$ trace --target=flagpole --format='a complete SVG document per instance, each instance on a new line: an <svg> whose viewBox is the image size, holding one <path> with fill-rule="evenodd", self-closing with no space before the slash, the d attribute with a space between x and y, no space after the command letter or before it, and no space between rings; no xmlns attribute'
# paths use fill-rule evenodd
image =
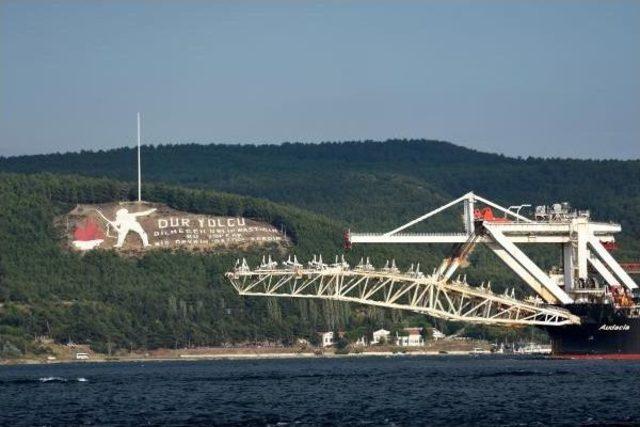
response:
<svg viewBox="0 0 640 427"><path fill-rule="evenodd" d="M142 201L141 196L141 184L142 186L141 179L141 117L139 111L137 114L137 161L138 183L138 200L139 204Z"/></svg>

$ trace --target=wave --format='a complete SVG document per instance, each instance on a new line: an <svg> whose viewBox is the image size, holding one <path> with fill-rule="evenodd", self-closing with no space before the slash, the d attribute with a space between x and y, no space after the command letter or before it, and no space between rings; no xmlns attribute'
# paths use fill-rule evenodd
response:
<svg viewBox="0 0 640 427"><path fill-rule="evenodd" d="M68 379L63 377L51 376L47 377L33 378L19 378L3 380L0 380L0 384L30 384L53 383L81 382L88 382L88 379L84 377L80 377L73 379Z"/></svg>
<svg viewBox="0 0 640 427"><path fill-rule="evenodd" d="M67 382L67 379L60 377L55 377L51 376L53 377L43 377L39 378L39 381L44 383L49 382Z"/></svg>

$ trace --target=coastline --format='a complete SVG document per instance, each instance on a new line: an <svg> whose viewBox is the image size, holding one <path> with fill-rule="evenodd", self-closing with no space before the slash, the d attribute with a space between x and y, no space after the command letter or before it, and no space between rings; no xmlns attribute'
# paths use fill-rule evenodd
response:
<svg viewBox="0 0 640 427"><path fill-rule="evenodd" d="M275 359L330 358L391 357L434 356L447 356L490 355L488 343L481 341L469 341L456 343L435 343L422 347L391 347L387 346L376 348L350 348L348 352L337 351L333 348L257 347L210 347L183 349L158 349L147 352L140 352L120 353L111 356L90 351L87 346L75 346L71 348L63 346L57 346L53 352L54 356L50 355L39 356L30 355L20 358L0 360L0 366L21 365L39 365L73 363L108 363L131 362L193 361L212 360L271 360ZM78 353L87 354L88 359L76 359Z"/></svg>
<svg viewBox="0 0 640 427"><path fill-rule="evenodd" d="M372 352L337 354L335 353L327 353L319 355L311 353L271 353L249 354L207 354L203 355L187 354L183 354L178 357L171 357L159 358L153 357L141 358L130 357L93 358L87 360L67 359L47 360L26 358L1 360L0 366L31 365L47 365L81 363L83 364L108 363L164 362L187 361L258 360L301 359L354 358L375 357L407 357L430 356L468 356L472 355L479 356L493 355L493 353L475 353L471 351L458 351L442 353L440 352L418 351L404 353L392 352Z"/></svg>

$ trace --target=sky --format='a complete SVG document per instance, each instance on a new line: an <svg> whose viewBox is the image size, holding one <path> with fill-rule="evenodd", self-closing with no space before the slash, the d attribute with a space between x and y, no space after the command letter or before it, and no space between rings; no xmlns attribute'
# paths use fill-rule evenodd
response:
<svg viewBox="0 0 640 427"><path fill-rule="evenodd" d="M143 142L149 144L190 143L279 143L287 141L311 142L398 138L423 138L444 140L479 150L521 156L640 159L640 2L636 1L258 1L16 1L0 0L0 156L105 149L135 144L137 110L143 114Z"/></svg>

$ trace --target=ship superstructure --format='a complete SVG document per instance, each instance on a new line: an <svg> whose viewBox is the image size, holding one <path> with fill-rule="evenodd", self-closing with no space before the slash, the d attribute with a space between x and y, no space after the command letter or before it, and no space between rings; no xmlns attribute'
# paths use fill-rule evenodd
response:
<svg viewBox="0 0 640 427"><path fill-rule="evenodd" d="M418 265L401 272L392 261L376 270L367 259L352 268L341 258L327 265L318 257L306 265L299 263L295 257L279 265L269 258L253 271L243 259L227 276L241 295L332 299L413 311L444 319L489 324L518 325L533 325L547 328L553 341L555 353L599 354L640 352L640 325L637 284L606 249L615 243L614 235L622 230L619 224L592 221L589 211L572 210L567 202L535 207L531 218L520 214L527 205L504 207L471 192L386 233L345 233L345 243L347 247L353 244L453 244L453 251L429 274L423 273ZM524 300L517 300L512 289L499 294L493 292L489 282L474 286L456 274L477 244L484 244L527 285L534 291L535 295ZM462 205L464 232L424 233L410 233L409 229L457 205ZM519 247L533 244L560 245L561 266L546 272Z"/></svg>

